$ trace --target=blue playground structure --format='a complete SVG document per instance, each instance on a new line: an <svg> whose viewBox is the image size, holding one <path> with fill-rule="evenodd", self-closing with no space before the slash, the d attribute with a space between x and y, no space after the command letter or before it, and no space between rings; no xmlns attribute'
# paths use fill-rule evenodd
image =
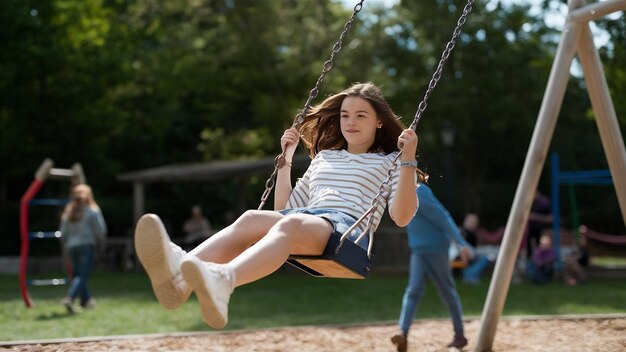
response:
<svg viewBox="0 0 626 352"><path fill-rule="evenodd" d="M578 211L574 188L575 185L598 185L605 186L613 184L610 170L606 169L575 171L561 171L559 156L557 153L551 153L551 191L552 211L554 219L553 222L553 231L554 239L553 244L557 260L555 270L561 272L563 268L561 257L560 238L559 230L560 230L560 185L568 185L569 199L573 222L572 227L576 235L576 240L578 240L579 234L578 230L580 225L578 215Z"/></svg>

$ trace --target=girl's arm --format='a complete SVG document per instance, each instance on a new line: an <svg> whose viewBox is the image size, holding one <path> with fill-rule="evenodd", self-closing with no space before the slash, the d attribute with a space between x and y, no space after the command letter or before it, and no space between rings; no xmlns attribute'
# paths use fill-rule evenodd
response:
<svg viewBox="0 0 626 352"><path fill-rule="evenodd" d="M281 147L283 151L286 163L282 168L278 169L276 183L274 205L274 210L280 210L285 209L292 191L291 176L292 161L294 153L299 141L299 133L295 128L291 128L286 130L281 138Z"/></svg>
<svg viewBox="0 0 626 352"><path fill-rule="evenodd" d="M60 239L63 245L65 245L67 243L69 235L69 230L68 221L66 218L62 217L59 231L61 232L61 236Z"/></svg>
<svg viewBox="0 0 626 352"><path fill-rule="evenodd" d="M405 227L412 219L418 206L418 201L416 193L416 171L414 167L400 167L398 183L394 193L393 202L390 206L389 211L391 217L398 226ZM411 129L405 129L398 138L398 146L402 153L400 157L400 162L412 162L417 163L415 158L418 140L416 133Z"/></svg>
<svg viewBox="0 0 626 352"><path fill-rule="evenodd" d="M88 220L92 230L96 237L96 246L99 251L104 250L105 245L106 241L107 229L107 225L100 209L98 208L91 208L91 215Z"/></svg>
<svg viewBox="0 0 626 352"><path fill-rule="evenodd" d="M93 232L100 238L102 238L106 237L107 231L107 225L100 209L96 208L97 209L92 209L94 214L94 216L90 218Z"/></svg>

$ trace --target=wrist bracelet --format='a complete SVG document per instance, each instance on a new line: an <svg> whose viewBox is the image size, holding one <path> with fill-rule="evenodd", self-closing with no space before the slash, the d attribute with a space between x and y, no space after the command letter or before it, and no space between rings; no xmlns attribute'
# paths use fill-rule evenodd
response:
<svg viewBox="0 0 626 352"><path fill-rule="evenodd" d="M292 163L291 161L287 161L285 157L282 155L278 157L277 157L275 161L275 167L278 169L280 169L286 166L290 168L292 167Z"/></svg>
<svg viewBox="0 0 626 352"><path fill-rule="evenodd" d="M418 166L418 165L417 161L401 161L400 163L400 167L408 167L417 168Z"/></svg>
<svg viewBox="0 0 626 352"><path fill-rule="evenodd" d="M281 168L286 167L291 168L292 167L292 163L290 162L284 161L284 162L278 165L277 168L279 169L283 169Z"/></svg>

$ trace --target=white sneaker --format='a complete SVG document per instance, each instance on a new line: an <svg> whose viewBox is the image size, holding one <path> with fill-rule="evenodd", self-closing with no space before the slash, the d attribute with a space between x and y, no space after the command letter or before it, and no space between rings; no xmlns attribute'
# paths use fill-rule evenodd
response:
<svg viewBox="0 0 626 352"><path fill-rule="evenodd" d="M178 246L171 242L169 237L161 221L157 215L153 214L145 214L139 219L135 231L135 249L139 258L149 277L156 297L159 303L166 309L175 309L184 303L191 294L191 290L184 280L180 270L180 262L187 253Z"/></svg>
<svg viewBox="0 0 626 352"><path fill-rule="evenodd" d="M182 261L181 270L185 280L195 293L200 304L203 319L207 324L213 328L218 329L225 327L228 322L228 304L234 288L235 277L233 271L228 269L222 265L203 261L193 255L189 255Z"/></svg>

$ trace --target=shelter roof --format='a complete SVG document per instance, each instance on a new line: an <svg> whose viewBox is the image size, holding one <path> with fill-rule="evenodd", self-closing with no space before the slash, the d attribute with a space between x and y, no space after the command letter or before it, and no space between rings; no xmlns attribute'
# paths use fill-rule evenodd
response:
<svg viewBox="0 0 626 352"><path fill-rule="evenodd" d="M237 177L247 177L258 174L266 174L269 176L273 170L274 164L274 157L262 158L263 159L222 161L190 163L171 164L157 167L124 173L117 176L117 180L124 182L172 182L211 181ZM295 155L293 162L293 169L303 169L309 166L310 158L304 155Z"/></svg>

